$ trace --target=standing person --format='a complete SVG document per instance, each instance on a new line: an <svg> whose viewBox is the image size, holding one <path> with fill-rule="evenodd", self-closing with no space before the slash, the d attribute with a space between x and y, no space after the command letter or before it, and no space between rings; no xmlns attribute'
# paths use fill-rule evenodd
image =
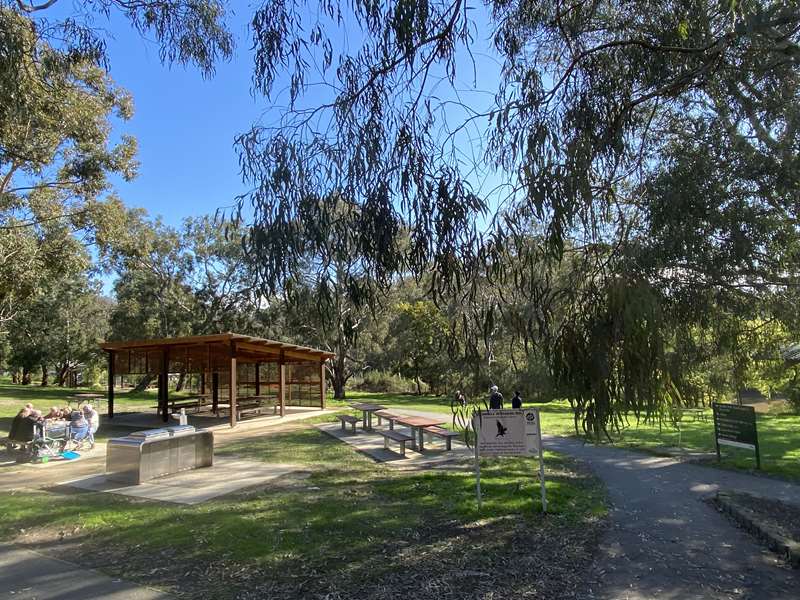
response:
<svg viewBox="0 0 800 600"><path fill-rule="evenodd" d="M519 390L516 390L512 399L512 408L515 409L521 409L522 407L522 400L521 395Z"/></svg>
<svg viewBox="0 0 800 600"><path fill-rule="evenodd" d="M490 409L503 409L503 396L496 385L492 385L490 389L489 406Z"/></svg>
<svg viewBox="0 0 800 600"><path fill-rule="evenodd" d="M99 428L99 415L90 403L83 406L83 415L89 426L88 439L92 448L94 445L94 436Z"/></svg>

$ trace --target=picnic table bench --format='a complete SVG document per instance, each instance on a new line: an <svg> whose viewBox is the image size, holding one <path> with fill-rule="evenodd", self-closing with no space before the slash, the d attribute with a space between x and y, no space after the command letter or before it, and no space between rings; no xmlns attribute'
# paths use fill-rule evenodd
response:
<svg viewBox="0 0 800 600"><path fill-rule="evenodd" d="M372 414L377 411L386 409L381 405L370 403L351 403L350 407L363 412L363 428L366 430L372 430Z"/></svg>
<svg viewBox="0 0 800 600"><path fill-rule="evenodd" d="M460 433L435 425L423 427L424 433L442 438L445 440L447 452L452 450L452 439L459 437Z"/></svg>
<svg viewBox="0 0 800 600"><path fill-rule="evenodd" d="M414 442L412 437L393 430L384 430L379 432L384 439L384 449L388 449L388 442L390 439L395 442L398 442L400 446L400 455L404 457L406 456L406 442Z"/></svg>
<svg viewBox="0 0 800 600"><path fill-rule="evenodd" d="M346 424L351 424L353 433L356 433L356 426L360 419L356 417L349 415L335 415L340 420L342 429L344 431L346 431Z"/></svg>
<svg viewBox="0 0 800 600"><path fill-rule="evenodd" d="M681 417L686 416L691 416L693 421L703 420L704 421L708 421L709 415L706 409L700 408L682 408L681 411Z"/></svg>
<svg viewBox="0 0 800 600"><path fill-rule="evenodd" d="M171 411L174 412L181 409L188 409L192 408L195 409L195 412L200 412L197 410L205 404L199 400L188 400L186 401L175 401L171 403Z"/></svg>
<svg viewBox="0 0 800 600"><path fill-rule="evenodd" d="M381 425L384 419L388 421L390 430L394 430L394 424L397 419L400 415L395 414L388 410L381 410L374 413L378 420L378 425Z"/></svg>

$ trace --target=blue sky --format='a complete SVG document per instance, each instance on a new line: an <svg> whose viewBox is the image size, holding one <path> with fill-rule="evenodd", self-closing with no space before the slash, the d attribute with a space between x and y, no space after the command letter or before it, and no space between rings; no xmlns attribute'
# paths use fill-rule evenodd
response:
<svg viewBox="0 0 800 600"><path fill-rule="evenodd" d="M236 57L230 63L219 63L215 77L204 81L197 68L162 65L158 55L158 46L132 30L123 18L114 16L108 26L113 37L108 46L111 63L111 73L117 83L132 93L136 112L130 122L119 122L115 134L129 133L138 139L140 168L138 177L133 182L116 181L116 191L127 205L145 207L152 215L161 215L168 224L179 225L184 217L211 213L232 203L235 196L244 189L238 170L237 157L233 147L234 136L248 129L264 110L264 99L255 100L249 92L252 61L248 48L245 18L237 17L231 24L237 39Z"/></svg>

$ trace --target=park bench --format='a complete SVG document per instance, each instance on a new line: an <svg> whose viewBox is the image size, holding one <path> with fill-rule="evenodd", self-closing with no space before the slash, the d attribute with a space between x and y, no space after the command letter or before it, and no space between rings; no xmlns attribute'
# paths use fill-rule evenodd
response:
<svg viewBox="0 0 800 600"><path fill-rule="evenodd" d="M461 436L458 432L453 431L434 425L423 428L424 433L445 439L446 449L448 451L452 450L452 439Z"/></svg>
<svg viewBox="0 0 800 600"><path fill-rule="evenodd" d="M335 415L341 422L342 431L346 431L346 424L352 424L353 433L356 433L356 424L361 420L351 415Z"/></svg>
<svg viewBox="0 0 800 600"><path fill-rule="evenodd" d="M708 414L706 410L702 408L682 408L681 411L681 417L692 416L692 421L696 421L700 420L704 421L708 421Z"/></svg>
<svg viewBox="0 0 800 600"><path fill-rule="evenodd" d="M381 425L383 418L389 422L389 429L392 430L394 429L394 423L398 416L390 411L386 410L382 410L374 412L378 419L378 425Z"/></svg>
<svg viewBox="0 0 800 600"><path fill-rule="evenodd" d="M195 401L175 402L171 403L172 407L171 412L175 412L181 409L194 409L194 412L199 412L200 407L203 406L203 402L199 400L193 400Z"/></svg>
<svg viewBox="0 0 800 600"><path fill-rule="evenodd" d="M406 456L406 452L405 448L406 442L412 441L412 437L393 430L387 430L383 431L379 431L380 435L384 437L384 449L388 449L388 441L391 440L400 443L400 455L404 457Z"/></svg>
<svg viewBox="0 0 800 600"><path fill-rule="evenodd" d="M238 416L238 420L241 420L243 416L254 415L259 415L265 407L259 406L248 407L242 408L237 410Z"/></svg>

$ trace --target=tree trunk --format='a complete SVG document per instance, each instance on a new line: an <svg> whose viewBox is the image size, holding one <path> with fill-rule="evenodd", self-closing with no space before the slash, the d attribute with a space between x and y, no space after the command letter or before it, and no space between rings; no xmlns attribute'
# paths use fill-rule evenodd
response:
<svg viewBox="0 0 800 600"><path fill-rule="evenodd" d="M175 391L178 392L182 391L183 387L184 387L186 378L186 371L182 370L179 375L179 378L176 387Z"/></svg>
<svg viewBox="0 0 800 600"><path fill-rule="evenodd" d="M156 377L155 375L151 374L147 374L142 377L135 386L132 391L138 393L142 392L147 389L150 384Z"/></svg>
<svg viewBox="0 0 800 600"><path fill-rule="evenodd" d="M12 372L12 384L17 384L19 383L19 379L18 370L14 369Z"/></svg>
<svg viewBox="0 0 800 600"><path fill-rule="evenodd" d="M31 373L28 367L23 367L22 374L22 382L21 380L22 385L29 385L31 382Z"/></svg>
<svg viewBox="0 0 800 600"><path fill-rule="evenodd" d="M58 383L59 387L64 387L66 383L66 378L68 373L69 367L68 363L64 363L59 369L58 374Z"/></svg>
<svg viewBox="0 0 800 600"><path fill-rule="evenodd" d="M46 388L49 384L48 375L48 369L46 364L42 364L41 367L42 372L41 381L41 386Z"/></svg>
<svg viewBox="0 0 800 600"><path fill-rule="evenodd" d="M416 395L420 396L422 395L421 388L421 382L418 373L415 377L416 387L417 388Z"/></svg>

